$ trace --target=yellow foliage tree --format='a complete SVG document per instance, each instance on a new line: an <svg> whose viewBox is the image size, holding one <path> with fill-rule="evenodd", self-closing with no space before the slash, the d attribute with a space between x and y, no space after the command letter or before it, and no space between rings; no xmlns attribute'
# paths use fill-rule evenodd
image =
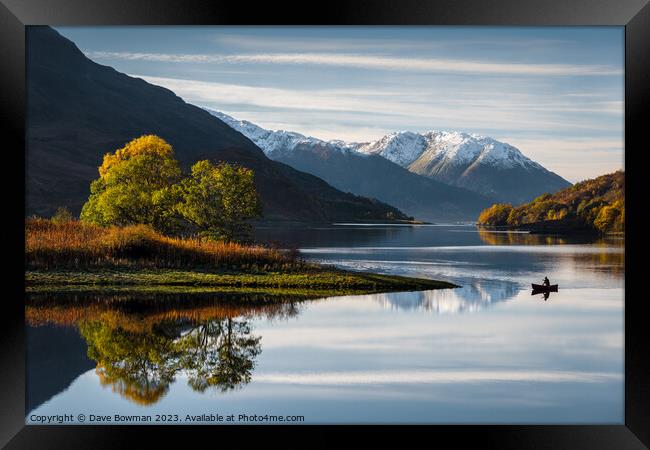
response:
<svg viewBox="0 0 650 450"><path fill-rule="evenodd" d="M126 225L145 224L153 226L156 230L165 232L174 228L176 222L171 211L176 200L172 194L172 186L181 179L181 171L178 163L174 158L172 147L159 136L147 135L133 140L112 154L106 154L99 170L100 177L92 182L90 197L83 207L80 216L81 220L101 225Z"/></svg>
<svg viewBox="0 0 650 450"><path fill-rule="evenodd" d="M103 178L107 175L112 167L119 163L137 156L142 155L156 156L162 158L173 158L173 151L172 146L163 139L155 135L144 135L127 143L123 148L119 149L114 153L105 153L102 164L99 168L99 175Z"/></svg>
<svg viewBox="0 0 650 450"><path fill-rule="evenodd" d="M506 225L509 216L513 208L511 204L495 204L490 207L482 211L478 219L478 223L482 225L495 226L499 226Z"/></svg>

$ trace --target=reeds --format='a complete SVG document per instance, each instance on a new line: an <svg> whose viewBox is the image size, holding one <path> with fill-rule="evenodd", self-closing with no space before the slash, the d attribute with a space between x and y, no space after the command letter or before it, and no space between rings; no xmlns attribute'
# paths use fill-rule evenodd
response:
<svg viewBox="0 0 650 450"><path fill-rule="evenodd" d="M144 225L101 227L74 220L56 223L47 219L26 219L25 257L27 269L90 268L109 268L113 267L197 269L210 270L286 270L300 266L301 262L295 253L256 245L247 246L234 243L213 241L191 238L176 238L164 236Z"/></svg>

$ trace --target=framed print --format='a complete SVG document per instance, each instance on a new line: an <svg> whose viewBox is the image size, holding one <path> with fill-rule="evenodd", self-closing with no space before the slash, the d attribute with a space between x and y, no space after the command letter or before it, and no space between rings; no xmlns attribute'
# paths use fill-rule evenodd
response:
<svg viewBox="0 0 650 450"><path fill-rule="evenodd" d="M645 240L639 229L644 191L642 158L649 100L650 8L645 1L592 2L333 2L311 9L288 4L252 6L214 2L55 2L4 0L0 11L3 49L2 116L9 129L5 154L7 281L2 347L2 444L10 448L115 447L149 435L165 441L215 433L286 435L297 430L321 436L341 429L383 435L400 432L500 448L645 448L649 443L647 335L638 262Z"/></svg>

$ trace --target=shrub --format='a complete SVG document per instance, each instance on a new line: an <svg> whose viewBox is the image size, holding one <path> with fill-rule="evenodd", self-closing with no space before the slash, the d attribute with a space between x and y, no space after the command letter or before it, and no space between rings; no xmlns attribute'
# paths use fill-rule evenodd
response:
<svg viewBox="0 0 650 450"><path fill-rule="evenodd" d="M59 207L51 218L52 222L57 223L62 223L74 220L74 218L71 212L65 207Z"/></svg>

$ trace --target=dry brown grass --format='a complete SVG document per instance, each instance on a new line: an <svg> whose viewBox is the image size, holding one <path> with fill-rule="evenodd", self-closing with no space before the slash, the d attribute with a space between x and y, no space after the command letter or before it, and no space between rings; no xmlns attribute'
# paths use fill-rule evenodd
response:
<svg viewBox="0 0 650 450"><path fill-rule="evenodd" d="M175 238L164 236L143 225L120 227L102 227L77 221L57 223L47 219L28 219L26 223L25 256L27 269L136 267L140 268L171 268L186 269L199 268L209 270L275 270L280 269L287 270L301 265L294 253L258 246L246 246L238 244L195 239Z"/></svg>

